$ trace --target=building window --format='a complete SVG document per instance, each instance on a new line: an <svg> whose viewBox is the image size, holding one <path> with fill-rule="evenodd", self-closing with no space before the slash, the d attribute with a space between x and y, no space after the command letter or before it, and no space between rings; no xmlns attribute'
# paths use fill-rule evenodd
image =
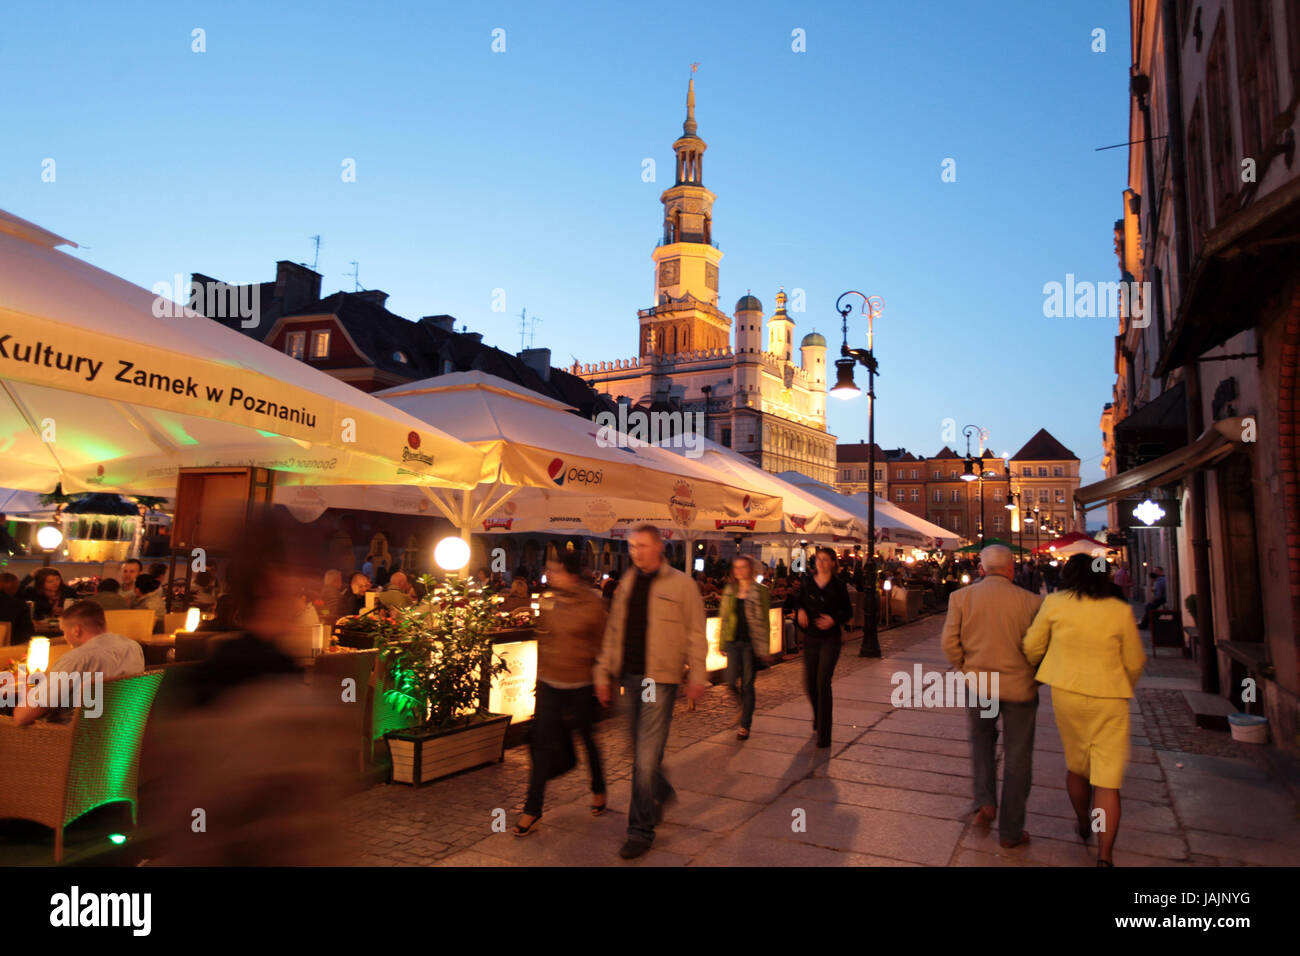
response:
<svg viewBox="0 0 1300 956"><path fill-rule="evenodd" d="M1049 491L1046 489L1039 489L1038 498L1040 504L1049 502Z"/></svg>
<svg viewBox="0 0 1300 956"><path fill-rule="evenodd" d="M898 470L896 473L896 480L903 480L905 476L903 470Z"/></svg>
<svg viewBox="0 0 1300 956"><path fill-rule="evenodd" d="M919 502L920 498L920 488L912 488L910 492L910 500L914 502Z"/></svg>
<svg viewBox="0 0 1300 956"><path fill-rule="evenodd" d="M285 352L295 359L301 360L305 357L306 337L306 332L289 332L286 337Z"/></svg>
<svg viewBox="0 0 1300 956"><path fill-rule="evenodd" d="M1064 468L1061 466L1053 466L1053 477L1064 477Z"/></svg>
<svg viewBox="0 0 1300 956"><path fill-rule="evenodd" d="M725 447L731 447L731 428L722 428L722 435L721 444Z"/></svg>
<svg viewBox="0 0 1300 956"><path fill-rule="evenodd" d="M950 495L951 493L951 501L955 503L961 501L961 491L958 489L952 489Z"/></svg>
<svg viewBox="0 0 1300 956"><path fill-rule="evenodd" d="M842 469L842 476L841 480L845 482L851 481L852 475L852 469Z"/></svg>
<svg viewBox="0 0 1300 956"><path fill-rule="evenodd" d="M896 501L900 503L905 502L905 493L904 489L899 488L896 492Z"/></svg>
<svg viewBox="0 0 1300 956"><path fill-rule="evenodd" d="M1038 466L1038 477L1047 477L1048 475L1047 468L1044 466Z"/></svg>
<svg viewBox="0 0 1300 956"><path fill-rule="evenodd" d="M1271 144L1276 95L1270 4L1261 0L1238 0L1233 6L1237 47L1238 88L1242 130L1242 145L1244 156L1261 159Z"/></svg>
<svg viewBox="0 0 1300 956"><path fill-rule="evenodd" d="M1003 515L995 513L992 519L992 527L994 532L1003 532Z"/></svg>
<svg viewBox="0 0 1300 956"><path fill-rule="evenodd" d="M941 477L941 473L938 469L933 472L933 478L938 481Z"/></svg>
<svg viewBox="0 0 1300 956"><path fill-rule="evenodd" d="M952 513L950 517L950 528L956 532L961 532L961 515L958 513Z"/></svg>
<svg viewBox="0 0 1300 956"><path fill-rule="evenodd" d="M1207 59L1206 90L1207 130L1210 135L1211 175L1213 190L1213 204L1216 216L1227 198L1234 194L1237 165L1234 158L1224 18L1221 13L1214 32Z"/></svg>
<svg viewBox="0 0 1300 956"><path fill-rule="evenodd" d="M943 495L942 490L934 490L934 501L937 503L941 503L943 500Z"/></svg>
<svg viewBox="0 0 1300 956"><path fill-rule="evenodd" d="M914 480L918 478L918 469L912 469L910 478Z"/></svg>
<svg viewBox="0 0 1300 956"><path fill-rule="evenodd" d="M868 476L867 469L858 469L858 481L866 481Z"/></svg>
<svg viewBox="0 0 1300 956"><path fill-rule="evenodd" d="M875 476L875 480L879 482L884 480L884 474L883 469L878 468L874 470Z"/></svg>
<svg viewBox="0 0 1300 956"><path fill-rule="evenodd" d="M408 364L408 358L404 352L400 351L395 351L392 357L394 361L400 364Z"/></svg>
<svg viewBox="0 0 1300 956"><path fill-rule="evenodd" d="M1187 135L1188 188L1190 203L1191 244L1193 254L1198 252L1208 227L1207 202L1207 186L1201 102L1199 96L1193 104Z"/></svg>
<svg viewBox="0 0 1300 956"><path fill-rule="evenodd" d="M1033 473L1032 467L1028 466L1024 466L1022 469L1022 477L1032 477Z"/></svg>
<svg viewBox="0 0 1300 956"><path fill-rule="evenodd" d="M1065 498L1063 490L1055 488L1053 492L1056 503L1061 504L1065 504Z"/></svg>
<svg viewBox="0 0 1300 956"><path fill-rule="evenodd" d="M954 469L950 473L950 477L953 479L958 479L959 475L958 471Z"/></svg>
<svg viewBox="0 0 1300 956"><path fill-rule="evenodd" d="M327 329L323 331L314 331L311 335L311 350L310 355L311 359L316 360L325 359L329 357L330 347L330 333Z"/></svg>

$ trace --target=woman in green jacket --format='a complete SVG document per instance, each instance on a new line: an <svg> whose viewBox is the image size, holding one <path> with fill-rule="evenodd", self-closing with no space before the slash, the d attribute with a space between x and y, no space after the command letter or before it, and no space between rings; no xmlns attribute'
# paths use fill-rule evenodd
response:
<svg viewBox="0 0 1300 956"><path fill-rule="evenodd" d="M720 608L721 626L721 644L728 661L726 675L727 686L735 693L736 681L740 681L741 712L737 739L744 740L749 737L755 705L755 656L765 660L769 657L770 638L769 629L770 591L755 579L754 562L748 556L738 555L732 562L731 577L723 591Z"/></svg>

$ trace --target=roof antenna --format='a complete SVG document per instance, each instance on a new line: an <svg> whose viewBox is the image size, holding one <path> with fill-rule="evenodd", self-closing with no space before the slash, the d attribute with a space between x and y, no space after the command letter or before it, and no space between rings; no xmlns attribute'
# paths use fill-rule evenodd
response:
<svg viewBox="0 0 1300 956"><path fill-rule="evenodd" d="M321 240L321 235L316 235L307 238L314 240L315 248L313 263L311 267L312 271L318 271L319 252ZM305 262L301 264L305 266Z"/></svg>
<svg viewBox="0 0 1300 956"><path fill-rule="evenodd" d="M350 273L345 273L345 276L351 276L354 280L354 292L358 292L362 290L359 281L359 265L356 260L352 260L350 263L353 267L353 271Z"/></svg>

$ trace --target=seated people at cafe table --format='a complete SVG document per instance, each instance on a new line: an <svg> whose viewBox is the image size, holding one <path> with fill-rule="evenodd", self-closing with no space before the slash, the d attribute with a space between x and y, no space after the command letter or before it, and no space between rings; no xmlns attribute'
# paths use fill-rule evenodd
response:
<svg viewBox="0 0 1300 956"><path fill-rule="evenodd" d="M33 582L22 594L24 600L32 601L34 605L32 615L33 619L39 621L55 617L60 613L67 598L72 596L71 590L64 585L60 574L56 569L46 567L38 570L34 575Z"/></svg>
<svg viewBox="0 0 1300 956"><path fill-rule="evenodd" d="M34 633L34 626L30 610L26 602L18 595L19 579L13 573L0 573L0 622L6 622L10 624L9 644L14 645L27 643Z"/></svg>
<svg viewBox="0 0 1300 956"><path fill-rule="evenodd" d="M96 591L93 595L89 595L87 599L93 601L106 610L119 610L128 609L128 601L120 594L120 582L113 578L102 578L99 583Z"/></svg>
<svg viewBox="0 0 1300 956"><path fill-rule="evenodd" d="M397 570L391 577L386 588L377 596L377 603L390 607L406 607L416 602L414 592L405 573Z"/></svg>
<svg viewBox="0 0 1300 956"><path fill-rule="evenodd" d="M365 594L370 588L370 578L364 572L354 572L350 578L348 591L340 599L338 608L340 616L352 616L358 614L366 608Z"/></svg>
<svg viewBox="0 0 1300 956"><path fill-rule="evenodd" d="M141 560L134 558L128 558L121 563L119 578L121 586L120 593L127 603L128 607L134 607L134 603L137 599L136 584L137 577L143 572L143 566Z"/></svg>
<svg viewBox="0 0 1300 956"><path fill-rule="evenodd" d="M91 601L79 601L69 605L60 618L60 625L65 639L72 649L48 668L47 675L62 674L102 675L103 680L139 674L145 670L145 664L142 646L138 642L117 634L108 632L103 608ZM30 724L49 712L52 708L20 706L13 713L14 722L18 725Z"/></svg>
<svg viewBox="0 0 1300 956"><path fill-rule="evenodd" d="M155 615L155 631L162 625L166 611L164 594L156 578L148 574L144 574L137 577L136 582L136 591L137 597L133 604L133 608L137 610L147 609L153 611Z"/></svg>

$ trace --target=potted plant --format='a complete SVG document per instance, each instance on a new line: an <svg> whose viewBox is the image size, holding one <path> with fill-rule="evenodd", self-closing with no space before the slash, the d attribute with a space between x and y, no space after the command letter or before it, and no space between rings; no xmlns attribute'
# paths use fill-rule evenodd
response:
<svg viewBox="0 0 1300 956"><path fill-rule="evenodd" d="M387 701L409 716L408 727L385 734L392 760L392 780L415 785L502 758L510 716L487 713L485 691L492 679L508 672L507 664L492 653L492 633L498 625L495 600L472 582L454 580L440 581L424 576L425 597L411 607L391 609L392 614L376 619L374 643L387 667L391 687L384 691Z"/></svg>

